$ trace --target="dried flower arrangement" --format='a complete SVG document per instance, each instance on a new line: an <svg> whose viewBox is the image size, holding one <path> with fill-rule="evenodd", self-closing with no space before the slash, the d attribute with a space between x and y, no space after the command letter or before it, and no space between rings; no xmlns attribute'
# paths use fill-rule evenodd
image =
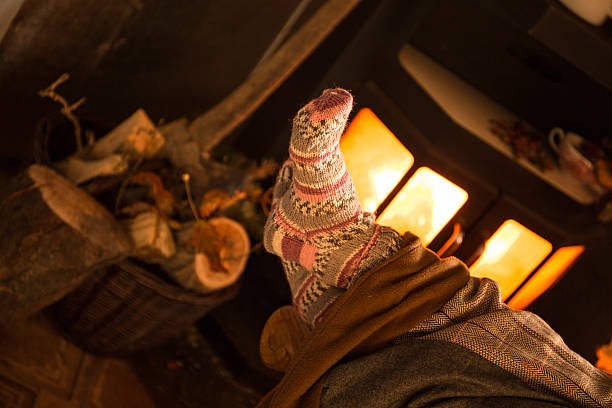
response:
<svg viewBox="0 0 612 408"><path fill-rule="evenodd" d="M523 122L520 121L510 124L505 121L497 120L491 120L491 131L511 147L516 158L523 158L527 160L543 171L552 169L555 165L552 153L547 147L546 138L537 132L528 130Z"/></svg>

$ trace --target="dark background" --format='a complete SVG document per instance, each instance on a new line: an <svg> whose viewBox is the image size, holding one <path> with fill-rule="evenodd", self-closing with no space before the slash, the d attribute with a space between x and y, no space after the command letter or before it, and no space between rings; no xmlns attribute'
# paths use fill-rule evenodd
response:
<svg viewBox="0 0 612 408"><path fill-rule="evenodd" d="M0 147L0 181L32 161L36 122L59 109L57 104L40 98L37 93L66 71L73 77L58 89L70 102L86 96L87 101L76 114L110 129L141 106L156 123L184 116L192 119L218 103L245 79L297 4L299 0L195 0L189 1L163 0L26 0L0 43ZM365 0L329 38L228 141L257 158L270 155L285 158L290 120L298 108L328 86L342 86L356 91L385 68L379 54L396 52L401 44L408 41L544 132L557 125L570 128L595 141L612 134L612 22L596 29L576 18L554 0L414 0ZM278 378L261 366L258 357L258 337L266 317L277 307L288 302L288 290L279 264L273 256L258 254L250 260L241 292L234 300L219 307L202 321L199 328L209 337L214 354L220 356L235 377L262 393ZM612 332L612 276L607 262L612 241L609 227L589 242L587 252L565 277L530 308L556 329L573 349L594 363L596 346L609 342ZM143 375L160 379L141 356L135 363ZM313 0L298 25L318 8L323 0ZM184 379L185 384L197 385L197 381Z"/></svg>

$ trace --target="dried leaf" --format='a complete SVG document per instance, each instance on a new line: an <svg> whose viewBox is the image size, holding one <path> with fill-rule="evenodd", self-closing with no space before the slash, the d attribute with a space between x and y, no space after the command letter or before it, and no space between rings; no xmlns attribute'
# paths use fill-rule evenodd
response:
<svg viewBox="0 0 612 408"><path fill-rule="evenodd" d="M144 212L148 212L154 210L153 206L151 204L144 202L136 202L136 203L126 206L122 208L118 211L120 214L135 215Z"/></svg>
<svg viewBox="0 0 612 408"><path fill-rule="evenodd" d="M511 124L505 121L497 120L491 120L491 132L497 136L511 147L514 155L517 159L526 159L543 171L555 168L554 159L545 142L545 137L537 132L527 129L525 124L519 120Z"/></svg>
<svg viewBox="0 0 612 408"><path fill-rule="evenodd" d="M236 281L240 276L246 265L250 252L250 244L247 232L241 224L231 219L223 217L217 217L207 221L215 231L216 241L220 246L219 256L225 271L216 271L212 268L210 259L203 253L196 253L194 259L194 268L202 287L207 291L214 291L230 285Z"/></svg>
<svg viewBox="0 0 612 408"><path fill-rule="evenodd" d="M170 192L164 188L161 178L153 172L144 171L136 174L130 178L130 182L141 185L150 186L150 194L153 198L155 200L156 206L162 213L168 215L172 214L176 206L176 200Z"/></svg>
<svg viewBox="0 0 612 408"><path fill-rule="evenodd" d="M601 186L607 189L612 190L612 161L604 159L599 159L595 161L595 170L597 179Z"/></svg>
<svg viewBox="0 0 612 408"><path fill-rule="evenodd" d="M273 159L263 159L259 166L254 165L247 169L247 173L253 181L261 180L266 178L274 174L279 167L279 163Z"/></svg>
<svg viewBox="0 0 612 408"><path fill-rule="evenodd" d="M198 220L194 226L192 236L192 243L196 253L203 253L208 259L210 263L210 268L213 270L226 272L226 268L222 265L220 256L222 243L212 225L207 220Z"/></svg>
<svg viewBox="0 0 612 408"><path fill-rule="evenodd" d="M225 191L218 189L213 189L205 193L199 208L200 215L204 218L207 218L211 216L216 212L222 211L230 207L240 200L246 197L246 193L242 191L236 191L233 196Z"/></svg>

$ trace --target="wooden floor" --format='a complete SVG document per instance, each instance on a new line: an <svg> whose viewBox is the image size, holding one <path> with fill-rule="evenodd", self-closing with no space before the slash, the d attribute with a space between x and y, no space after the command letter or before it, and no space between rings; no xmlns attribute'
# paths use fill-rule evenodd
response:
<svg viewBox="0 0 612 408"><path fill-rule="evenodd" d="M134 354L124 359L98 357L83 351L60 334L61 327L44 311L11 327L0 326L0 408L199 408L208 407L241 408L253 407L281 378L281 374L264 367L259 357L259 335L268 316L277 308L290 303L289 290L280 267L273 256L257 252L249 261L239 293L234 299L220 305L203 318L198 324L168 343L155 349Z"/></svg>
<svg viewBox="0 0 612 408"><path fill-rule="evenodd" d="M62 338L56 331L49 320L42 315L37 315L13 327L2 329L0 340L0 408L66 408L81 407L85 408L130 407L147 408L156 406L142 383L127 362L119 359L97 357L82 351Z"/></svg>
<svg viewBox="0 0 612 408"><path fill-rule="evenodd" d="M248 384L257 375L242 363L226 359L227 354L211 347L207 338L195 327L174 341L154 350L137 354L125 359L101 357L85 352L61 336L50 318L43 314L39 314L10 328L2 328L0 332L0 408L193 408L210 407L241 408L254 407L268 388L256 390ZM221 343L221 349L229 345Z"/></svg>

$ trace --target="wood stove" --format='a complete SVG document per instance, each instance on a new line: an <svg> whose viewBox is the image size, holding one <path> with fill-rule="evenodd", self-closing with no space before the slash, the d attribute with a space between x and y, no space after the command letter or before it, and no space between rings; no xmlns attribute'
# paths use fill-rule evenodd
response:
<svg viewBox="0 0 612 408"><path fill-rule="evenodd" d="M612 283L606 264L606 253L612 246L612 226L597 219L599 196L558 170L543 172L525 160L516 160L510 148L491 132L490 120L533 122L534 131L547 132L554 126L571 126L593 138L612 133L597 114L612 101L604 71L572 62L566 51L562 59L552 40L543 41L546 29L555 30L555 17L587 29L576 19L551 2L467 1L461 6L450 1L408 2L389 0L375 7L367 0L305 65L259 110L241 135L244 140L275 128L270 118L289 117L300 105L327 87L342 86L354 92L356 104L348 133L370 133L364 149L370 148L371 161L349 156L360 148L346 137L341 144L365 210L375 211L381 223L417 232L428 247L443 256L453 255L465 261L476 276L494 276L501 282L503 298L514 308L529 308L544 317L576 351L593 360L596 346L607 343L612 334L612 299L609 294ZM554 110L540 102L551 94L556 99L563 88L582 98L598 98L598 106L590 110L573 101L575 116L567 117L568 107L559 108L559 122L553 122ZM283 121L267 149L284 158L289 134L287 121ZM425 228L441 215L426 202L442 200L457 199L457 205L447 213L439 228ZM448 181L453 189L436 193L422 181L428 177ZM481 43L466 45L463 50L444 47L459 44L461 28L471 33L465 37ZM510 64L504 72L497 59L520 60L524 75ZM378 168L376 175L370 171L371 186L359 187L366 167ZM487 71L487 56L479 53L497 50L490 64L497 72ZM606 47L605 35L593 36L599 48ZM519 248L518 255L504 255L511 247ZM393 153L376 153L377 148L390 147ZM509 81L516 81L513 94L508 95ZM529 32L530 24L538 27L537 35ZM471 69L483 75L463 75ZM453 25L443 20L453 14ZM494 26L491 32L474 33ZM457 51L469 52L463 58ZM491 237L504 238L500 243Z"/></svg>
<svg viewBox="0 0 612 408"><path fill-rule="evenodd" d="M555 220L554 209L563 200L568 207L575 206L573 201L592 199L590 192L578 186L571 190L573 180L570 175L553 173L556 178L550 179L544 172L541 179L529 180L534 174L523 174L532 185L528 190L521 188L530 184L515 185L517 177L507 177L519 163L511 157L496 157L500 154L490 144L475 139L474 132L490 133L485 124L496 115L507 118L511 114L490 100L471 101L468 86L451 96L455 78L412 47L404 45L398 55L398 62L405 72L395 75L394 89L404 84L420 87L406 92L400 98L427 111L430 117L418 128L414 126L413 109L403 112L394 111L394 104L377 83L368 82L360 93L359 104L367 107L358 111L341 142L349 170L353 175L364 209L377 212L379 224L394 226L400 232L411 231L442 256L456 255L470 266L473 275L492 277L500 283L503 299L513 306L526 307L565 273L583 252L585 243L601 233L600 226L593 219L587 225L588 212L580 208L571 209L573 215L584 212L584 217L575 228ZM394 161L393 151L402 147L384 147L381 142L397 134L408 157ZM461 158L462 147L474 142L491 151L465 158ZM544 203L529 203L534 191L546 192L555 199ZM367 164L367 157L387 157ZM550 183L559 183L558 191L550 191ZM377 135L376 127L385 129L390 133ZM446 76L431 76L436 69ZM437 86L439 95L432 86L426 91L428 83ZM453 105L449 101L453 98L462 103ZM359 136L362 144L360 152L357 147ZM568 182L558 181L558 177L566 177ZM378 198L375 206L370 203Z"/></svg>

